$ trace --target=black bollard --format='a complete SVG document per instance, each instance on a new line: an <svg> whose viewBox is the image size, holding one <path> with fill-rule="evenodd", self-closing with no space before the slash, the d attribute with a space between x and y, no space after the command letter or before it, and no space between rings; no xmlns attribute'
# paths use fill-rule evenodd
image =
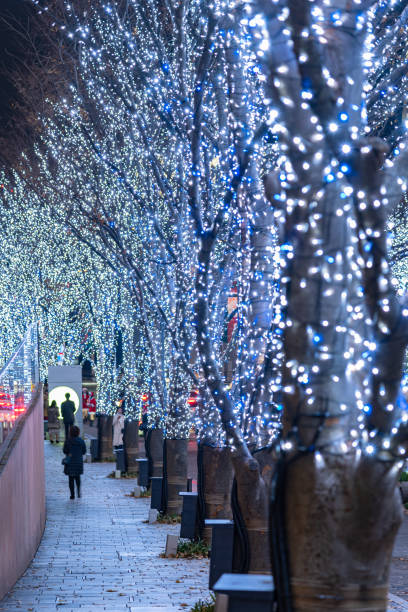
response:
<svg viewBox="0 0 408 612"><path fill-rule="evenodd" d="M126 469L125 452L123 448L115 449L114 454L115 452L116 466L116 470L120 471L121 473L126 472Z"/></svg>
<svg viewBox="0 0 408 612"><path fill-rule="evenodd" d="M183 504L181 518L180 537L182 538L195 539L197 535L197 521L198 499L198 494L195 492L180 492L179 495L183 497Z"/></svg>
<svg viewBox="0 0 408 612"><path fill-rule="evenodd" d="M99 460L99 447L98 438L94 437L90 438L90 452L92 461L96 461Z"/></svg>
<svg viewBox="0 0 408 612"><path fill-rule="evenodd" d="M234 539L234 521L225 519L207 519L205 525L212 528L210 564L209 579L209 589L213 589L214 585L223 574L232 573L233 565Z"/></svg>
<svg viewBox="0 0 408 612"><path fill-rule="evenodd" d="M137 459L138 469L139 470L138 475L138 485L141 486L148 488L150 484L149 477L149 463L148 459L144 458L140 459Z"/></svg>
<svg viewBox="0 0 408 612"><path fill-rule="evenodd" d="M151 477L151 509L155 509L161 512L162 510L162 487L163 477Z"/></svg>
<svg viewBox="0 0 408 612"><path fill-rule="evenodd" d="M228 604L226 612L270 612L273 610L274 592L274 584L272 576L251 574L238 574L226 573L216 583L213 590L217 593L228 595Z"/></svg>

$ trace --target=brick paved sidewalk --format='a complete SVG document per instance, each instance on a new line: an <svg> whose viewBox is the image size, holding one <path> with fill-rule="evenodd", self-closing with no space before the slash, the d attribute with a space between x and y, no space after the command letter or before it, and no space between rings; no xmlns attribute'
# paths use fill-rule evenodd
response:
<svg viewBox="0 0 408 612"><path fill-rule="evenodd" d="M166 533L178 533L179 526L145 524L151 499L135 499L127 496L134 486L135 480L116 480L105 477L114 469L114 464L86 464L82 487L83 495L81 499L69 500L68 479L63 474L61 445L53 446L47 441L45 445L47 489L47 521L44 536L36 556L31 565L11 592L0 603L0 610L6 612L22 611L33 612L68 611L96 612L100 610L136 612L159 610L188 610L200 599L208 599L208 561L164 559L159 557L165 546Z"/></svg>
<svg viewBox="0 0 408 612"><path fill-rule="evenodd" d="M395 544L393 552L390 576L390 591L397 596L404 600L406 605L406 610L408 610L408 512L405 511L404 519L398 534Z"/></svg>
<svg viewBox="0 0 408 612"><path fill-rule="evenodd" d="M127 496L134 486L135 480L113 480L105 477L114 469L114 463L86 464L83 480L83 498L69 501L68 478L62 474L62 446L53 446L47 441L45 447L47 483L47 522L44 536L34 561L9 595L0 602L0 612L24 611L29 612L96 612L104 610L111 612L161 612L187 610L200 599L208 599L208 560L169 560L158 557L164 549L167 533L177 534L179 526L145 524L151 499L136 499ZM408 546L408 517L406 516L394 550L391 578L390 610L401 612L408 610L407 594L408 590L407 554Z"/></svg>
<svg viewBox="0 0 408 612"><path fill-rule="evenodd" d="M389 598L389 608L388 612L404 612L408 611L408 603L404 600L397 596L390 593Z"/></svg>

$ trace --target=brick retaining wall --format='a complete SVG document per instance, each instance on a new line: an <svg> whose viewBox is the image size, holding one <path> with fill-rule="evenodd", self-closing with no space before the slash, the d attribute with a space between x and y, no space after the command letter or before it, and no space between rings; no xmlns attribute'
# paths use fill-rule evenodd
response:
<svg viewBox="0 0 408 612"><path fill-rule="evenodd" d="M27 412L23 415L0 448L0 601L24 572L34 556L41 540L45 524L45 492L43 422L43 404L42 387L39 386Z"/></svg>

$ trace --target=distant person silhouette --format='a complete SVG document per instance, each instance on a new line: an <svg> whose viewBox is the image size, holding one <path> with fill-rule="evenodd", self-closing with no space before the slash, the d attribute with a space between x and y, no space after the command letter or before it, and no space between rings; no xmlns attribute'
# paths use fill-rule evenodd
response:
<svg viewBox="0 0 408 612"><path fill-rule="evenodd" d="M81 481L80 477L83 472L83 457L86 453L86 446L84 440L79 437L80 431L77 426L74 425L70 427L69 436L64 444L63 451L65 455L64 464L64 472L69 478L70 499L75 499L75 482L77 487L77 497L81 498Z"/></svg>
<svg viewBox="0 0 408 612"><path fill-rule="evenodd" d="M63 419L65 430L65 440L67 440L69 435L69 429L71 425L74 425L75 419L74 412L75 414L75 405L73 401L69 399L70 397L70 392L65 394L66 399L61 405L61 412Z"/></svg>
<svg viewBox="0 0 408 612"><path fill-rule="evenodd" d="M57 445L59 443L60 423L59 418L59 410L57 405L56 400L53 400L50 406L48 406L48 429L49 439L52 445L55 442Z"/></svg>

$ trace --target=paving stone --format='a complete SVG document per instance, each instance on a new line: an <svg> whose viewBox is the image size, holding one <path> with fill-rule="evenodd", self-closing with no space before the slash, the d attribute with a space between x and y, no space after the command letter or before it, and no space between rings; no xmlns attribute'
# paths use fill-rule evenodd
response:
<svg viewBox="0 0 408 612"><path fill-rule="evenodd" d="M62 450L46 441L45 446L47 485L47 522L42 542L32 563L15 587L0 603L0 612L16 612L20 610L36 612L96 612L104 610L111 612L174 612L189 609L200 599L208 599L208 560L175 560L163 559L159 555L164 552L167 534L177 535L179 525L145 524L151 499L128 497L135 485L132 480L106 478L112 471L112 464L95 463L85 464L81 499L69 500L68 479L63 475L61 463Z"/></svg>
<svg viewBox="0 0 408 612"><path fill-rule="evenodd" d="M388 612L407 612L408 610L408 602L395 595L391 594L389 596L389 608Z"/></svg>

